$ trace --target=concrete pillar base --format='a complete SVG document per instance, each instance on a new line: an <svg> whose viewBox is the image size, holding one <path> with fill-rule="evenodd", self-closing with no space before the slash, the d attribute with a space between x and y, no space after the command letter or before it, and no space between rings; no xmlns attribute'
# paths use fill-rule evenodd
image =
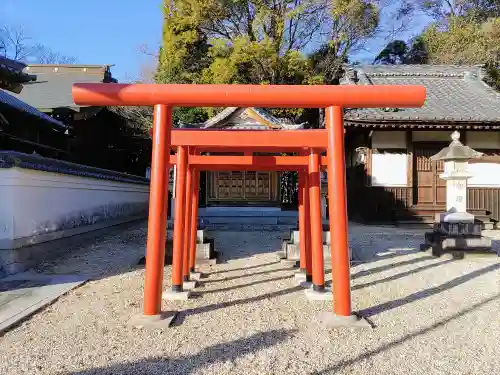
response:
<svg viewBox="0 0 500 375"><path fill-rule="evenodd" d="M366 320L354 315L347 316L343 316L337 315L332 312L321 312L317 317L321 325L322 325L328 328L339 328L343 327L356 328L371 328L371 326Z"/></svg>
<svg viewBox="0 0 500 375"><path fill-rule="evenodd" d="M161 313L157 315L146 315L142 314L134 316L127 322L127 325L137 328L154 329L161 329L168 328L172 322L175 318L177 313L176 311L166 311Z"/></svg>
<svg viewBox="0 0 500 375"><path fill-rule="evenodd" d="M322 291L316 291L312 288L308 289L305 290L305 294L308 300L313 301L332 301L333 299L332 289L324 287L326 288Z"/></svg>
<svg viewBox="0 0 500 375"><path fill-rule="evenodd" d="M306 274L304 272L300 271L294 274L294 276L295 281L297 281L299 283L305 282L306 280Z"/></svg>
<svg viewBox="0 0 500 375"><path fill-rule="evenodd" d="M190 272L190 279L196 281L200 281L201 279L202 274L199 272Z"/></svg>
<svg viewBox="0 0 500 375"><path fill-rule="evenodd" d="M215 259L196 259L196 268L198 268L203 265L206 265L213 266L217 264L217 260Z"/></svg>
<svg viewBox="0 0 500 375"><path fill-rule="evenodd" d="M191 294L192 293L188 290L179 292L170 290L168 290L163 292L162 299L167 300L179 300L183 301L184 300L188 300Z"/></svg>
<svg viewBox="0 0 500 375"><path fill-rule="evenodd" d="M298 283L299 286L305 289L313 288L312 287L312 282L304 280L304 281Z"/></svg>
<svg viewBox="0 0 500 375"><path fill-rule="evenodd" d="M286 266L293 267L299 267L300 262L298 260L282 259L281 258L281 263Z"/></svg>
<svg viewBox="0 0 500 375"><path fill-rule="evenodd" d="M197 281L193 280L189 280L191 281L184 281L183 284L183 290L188 291L195 289L197 285Z"/></svg>
<svg viewBox="0 0 500 375"><path fill-rule="evenodd" d="M276 253L279 260L288 258L287 257L287 256L286 252L282 251L279 251Z"/></svg>

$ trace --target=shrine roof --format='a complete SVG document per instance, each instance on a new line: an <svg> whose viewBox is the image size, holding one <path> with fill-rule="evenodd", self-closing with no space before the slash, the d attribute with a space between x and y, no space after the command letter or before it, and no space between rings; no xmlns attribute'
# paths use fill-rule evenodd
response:
<svg viewBox="0 0 500 375"><path fill-rule="evenodd" d="M62 128L66 128L66 125L59 121L53 118L47 114L42 112L26 103L20 100L13 95L1 89L0 90L0 107L5 106L38 118L57 127Z"/></svg>
<svg viewBox="0 0 500 375"><path fill-rule="evenodd" d="M361 65L347 67L341 84L372 85L424 85L427 90L427 100L422 108L408 108L386 109L381 108L361 109L351 109L346 111L345 120L347 125L353 125L367 123L425 123L429 124L448 123L496 123L500 126L500 94L485 82L487 76L483 66L433 65Z"/></svg>
<svg viewBox="0 0 500 375"><path fill-rule="evenodd" d="M92 83L117 82L111 77L110 68L111 65L80 65L58 64L34 64L26 66L25 71L36 76L36 81L24 83L22 91L14 96L30 105L43 111L49 111L58 108L69 108L76 110L84 106L76 105L73 100L72 93L72 87L74 83Z"/></svg>
<svg viewBox="0 0 500 375"><path fill-rule="evenodd" d="M19 61L14 60L4 57L0 56L0 88L13 92L20 92L22 89L22 84L27 82L36 80L36 76L29 74L25 72L26 64Z"/></svg>
<svg viewBox="0 0 500 375"><path fill-rule="evenodd" d="M265 109L253 107L246 108L236 107L227 107L215 116L202 123L192 124L181 124L181 127L186 128L198 128L203 129L224 128L260 130L269 129L289 129L291 130L304 128L304 124L293 124L286 120L277 118Z"/></svg>

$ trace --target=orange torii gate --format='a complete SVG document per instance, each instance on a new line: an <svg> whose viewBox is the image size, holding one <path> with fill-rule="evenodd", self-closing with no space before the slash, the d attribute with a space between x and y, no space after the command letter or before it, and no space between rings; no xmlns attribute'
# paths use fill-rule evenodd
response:
<svg viewBox="0 0 500 375"><path fill-rule="evenodd" d="M427 93L423 86L374 85L370 86L219 85L104 84L76 84L72 87L75 104L105 106L154 106L153 144L144 300L144 313L136 323L140 325L160 326L170 322L174 313L161 313L162 290L166 229L166 216L168 201L168 171L171 146L178 147L181 169L178 180L179 192L185 192L188 164L188 147L193 147L197 150L205 148L211 151L218 149L225 151L229 149L258 151L263 150L282 151L302 149L312 150L309 157L311 165L317 170L309 170L309 174L318 174L320 151L327 150L328 194L332 256L333 314L329 315L326 323L332 325L345 325L356 324L358 320L351 310L350 266L347 225L343 108L418 107L423 106ZM249 130L198 130L192 129L172 130L172 110L174 106L191 107L203 107L244 106L284 108L326 108L326 129L316 130L255 131ZM321 233L322 229L321 220L316 220L312 215L311 233ZM181 225L174 225L174 241L185 237ZM182 245L176 249L174 245L174 258L181 259L190 255L182 253ZM182 280L176 280L177 285L182 285ZM311 202L315 202L315 197L309 197ZM311 241L318 236L311 234Z"/></svg>
<svg viewBox="0 0 500 375"><path fill-rule="evenodd" d="M190 274L194 272L196 251L196 238L198 211L199 170L213 171L232 170L299 171L299 231L301 236L300 251L300 270L305 277L305 282L311 282L313 290L320 293L325 291L324 280L322 233L316 230L311 253L309 244L311 236L309 222L313 216L314 227L322 228L321 221L320 182L319 170L327 166L326 156L321 158L318 150L311 150L310 155L305 157L305 150L294 150L302 156L257 156L249 155L231 156L227 155L207 156L196 155L200 152L187 149L188 161L181 156L170 155L170 165L176 164L179 172L187 170L187 177L184 192L179 182L176 188L182 199L176 199L176 217L174 228L184 226L184 234L174 239L174 252L184 255L174 257L172 277L172 290L178 293L184 291L181 286L182 274L184 279L184 283L189 282ZM178 155L184 155L184 152L179 145ZM254 151L247 150L244 154L249 154ZM185 221L177 218L185 216ZM186 295L177 296L184 299ZM309 174L309 170L316 171ZM309 211L309 206L314 208ZM179 264L182 258L183 264Z"/></svg>

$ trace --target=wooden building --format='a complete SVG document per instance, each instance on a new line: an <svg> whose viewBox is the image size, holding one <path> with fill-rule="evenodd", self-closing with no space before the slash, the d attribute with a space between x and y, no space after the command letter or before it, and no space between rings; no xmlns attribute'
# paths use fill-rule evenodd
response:
<svg viewBox="0 0 500 375"><path fill-rule="evenodd" d="M0 57L0 150L16 151L30 154L35 153L43 156L67 160L69 144L68 128L64 123L37 109L19 98L20 94L25 90L26 85L30 85L39 78L35 75L27 72L27 66L23 63L2 57Z"/></svg>
<svg viewBox="0 0 500 375"><path fill-rule="evenodd" d="M28 73L37 77L36 81L25 83L22 91L15 95L18 99L23 101L42 112L68 125L69 141L67 160L81 164L144 176L151 157L151 143L146 136L137 136L138 129L126 119L111 108L99 106L82 106L74 103L72 95L72 87L74 83L114 83L118 81L112 76L111 65L53 64L29 64L24 70Z"/></svg>
<svg viewBox="0 0 500 375"><path fill-rule="evenodd" d="M341 84L373 85L378 84L413 84L424 85L427 89L427 101L421 109L365 109L347 110L345 115L347 162L348 209L351 218L371 222L412 222L433 221L434 213L445 210L445 182L438 176L443 170L443 162L432 162L429 158L451 142L451 133L455 130L459 131L463 143L486 154L484 158L469 166L474 176L468 183L468 206L470 211L480 216L487 216L500 221L500 165L495 157L500 151L500 94L484 83L485 73L481 66L409 65L354 66L347 69Z"/></svg>
<svg viewBox="0 0 500 375"><path fill-rule="evenodd" d="M204 193L201 204L205 206L281 206L282 196L280 173L276 172L256 171L223 171L218 172L206 172ZM195 128L204 129L219 128L239 130L243 129L279 131L283 129L302 129L305 124L291 124L272 115L266 110L259 108L244 108L230 107L225 109L216 116L200 124L181 124L180 128ZM265 155L261 153L252 153L256 155Z"/></svg>

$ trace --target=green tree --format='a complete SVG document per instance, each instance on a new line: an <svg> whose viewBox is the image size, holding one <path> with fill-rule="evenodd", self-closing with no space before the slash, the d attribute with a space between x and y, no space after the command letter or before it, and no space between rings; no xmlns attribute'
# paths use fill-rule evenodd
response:
<svg viewBox="0 0 500 375"><path fill-rule="evenodd" d="M165 16L162 46L157 77L158 82L205 83L300 84L334 83L348 55L376 32L379 19L379 13L373 1L353 0L203 0L165 0L164 7ZM304 114L302 110L278 110L276 114L296 120ZM320 47L314 54L307 54L319 41ZM212 115L214 110L206 109L207 115Z"/></svg>
<svg viewBox="0 0 500 375"><path fill-rule="evenodd" d="M490 17L500 17L500 2L497 0L403 0L400 4L401 11L406 15L412 15L417 12L420 11L430 16L436 21L445 21L450 17L467 17L476 21L484 21Z"/></svg>
<svg viewBox="0 0 500 375"><path fill-rule="evenodd" d="M434 22L430 24L414 42L412 47L413 53L402 51L402 46L399 42L387 45L377 58L379 62L389 61L394 58L395 54L402 54L396 58L404 63L415 62L435 64L484 64L488 73L487 80L493 85L500 89L499 71L500 51L500 2L496 0L447 0L419 1L413 0L412 4L425 10L434 17ZM394 49L396 43L400 48Z"/></svg>
<svg viewBox="0 0 500 375"><path fill-rule="evenodd" d="M429 59L425 43L421 35L408 43L401 40L396 40L388 43L384 48L377 56L374 60L374 64L427 64Z"/></svg>

